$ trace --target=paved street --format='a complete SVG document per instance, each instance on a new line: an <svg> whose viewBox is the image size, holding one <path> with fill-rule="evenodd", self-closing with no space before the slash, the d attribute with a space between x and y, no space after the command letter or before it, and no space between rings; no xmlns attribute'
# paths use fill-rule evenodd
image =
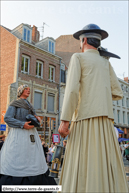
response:
<svg viewBox="0 0 129 193"><path fill-rule="evenodd" d="M123 160L125 168L126 175L128 182L129 185L129 161L127 160L125 159L127 158L123 158Z"/></svg>
<svg viewBox="0 0 129 193"><path fill-rule="evenodd" d="M127 158L123 158L123 160L125 168L126 175L128 182L128 186L129 184L129 161L127 160L125 159ZM58 176L58 178L55 178L55 179L58 185L60 176L61 169ZM54 193L56 193L55 191Z"/></svg>

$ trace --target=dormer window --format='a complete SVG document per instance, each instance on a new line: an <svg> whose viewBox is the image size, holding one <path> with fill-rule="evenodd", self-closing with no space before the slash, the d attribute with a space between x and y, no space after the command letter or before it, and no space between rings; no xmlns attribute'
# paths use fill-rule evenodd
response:
<svg viewBox="0 0 129 193"><path fill-rule="evenodd" d="M30 42L30 30L24 27L23 36L23 40L29 42Z"/></svg>
<svg viewBox="0 0 129 193"><path fill-rule="evenodd" d="M54 55L55 51L55 43L49 40L49 52L53 53Z"/></svg>

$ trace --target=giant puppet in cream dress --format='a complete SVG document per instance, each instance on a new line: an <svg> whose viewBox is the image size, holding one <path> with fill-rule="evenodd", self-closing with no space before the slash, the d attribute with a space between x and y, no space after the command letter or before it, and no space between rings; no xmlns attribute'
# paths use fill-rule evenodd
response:
<svg viewBox="0 0 129 193"><path fill-rule="evenodd" d="M114 193L128 192L128 187L122 158L118 142L112 121L114 120L112 102L112 100L118 100L122 99L123 95L118 79L109 61L99 54L98 50L92 49L88 49L82 53L75 53L71 58L69 67L65 93L62 110L61 119L63 121L71 121L72 119L63 165L59 184L62 185L62 192L77 193L92 192L107 193L111 192ZM93 30L89 31L97 33L91 34L92 38L93 34L95 39L99 30L100 29L101 41L104 36L101 29L97 26L98 30ZM88 30L80 30L82 34ZM74 36L76 39L77 32ZM90 35L88 32L88 38Z"/></svg>

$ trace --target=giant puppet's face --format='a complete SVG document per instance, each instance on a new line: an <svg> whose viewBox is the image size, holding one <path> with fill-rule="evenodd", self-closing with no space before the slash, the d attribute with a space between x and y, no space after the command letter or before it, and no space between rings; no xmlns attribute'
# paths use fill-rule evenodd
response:
<svg viewBox="0 0 129 193"><path fill-rule="evenodd" d="M30 88L28 87L26 87L20 97L21 98L25 98L25 100L28 96L29 98L30 92Z"/></svg>

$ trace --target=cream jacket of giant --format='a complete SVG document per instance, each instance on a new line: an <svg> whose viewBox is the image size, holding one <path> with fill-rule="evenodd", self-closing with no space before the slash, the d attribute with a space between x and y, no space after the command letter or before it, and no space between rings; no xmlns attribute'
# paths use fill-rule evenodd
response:
<svg viewBox="0 0 129 193"><path fill-rule="evenodd" d="M72 55L69 66L65 92L61 116L61 120L70 121L77 121L94 117L102 116L106 116L109 118L114 119L112 103L112 100L119 100L123 98L123 93L120 86L118 79L109 61L103 57L99 55L98 51L93 49L89 49L82 53L76 53Z"/></svg>

